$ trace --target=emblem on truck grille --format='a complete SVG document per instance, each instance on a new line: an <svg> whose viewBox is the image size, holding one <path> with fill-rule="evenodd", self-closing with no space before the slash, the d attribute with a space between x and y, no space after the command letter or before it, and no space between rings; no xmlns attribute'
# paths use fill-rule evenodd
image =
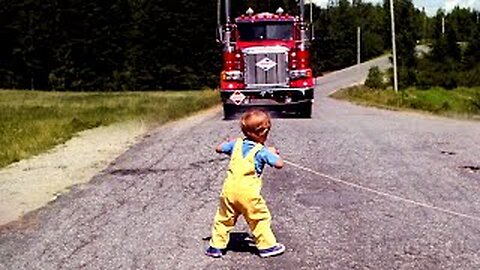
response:
<svg viewBox="0 0 480 270"><path fill-rule="evenodd" d="M264 58L256 63L256 66L260 68L265 72L269 70L277 65L277 63L267 57Z"/></svg>

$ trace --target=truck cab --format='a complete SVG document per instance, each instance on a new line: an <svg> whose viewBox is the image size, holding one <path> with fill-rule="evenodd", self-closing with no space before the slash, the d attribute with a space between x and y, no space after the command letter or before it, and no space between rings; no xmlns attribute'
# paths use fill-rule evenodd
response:
<svg viewBox="0 0 480 270"><path fill-rule="evenodd" d="M306 35L307 26L303 21L302 16L294 16L284 13L280 7L275 14L266 12L255 14L252 9L247 10L246 14L242 15L227 23L223 28L223 67L220 80L220 93L223 104L225 119L233 116L236 112L244 110L250 107L265 107L271 110L295 113L302 117L311 117L314 94L314 81L309 59L308 41Z"/></svg>

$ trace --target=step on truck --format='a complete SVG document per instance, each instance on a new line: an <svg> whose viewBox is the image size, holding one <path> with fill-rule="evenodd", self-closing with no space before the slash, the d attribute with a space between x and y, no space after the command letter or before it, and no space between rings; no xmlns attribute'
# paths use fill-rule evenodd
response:
<svg viewBox="0 0 480 270"><path fill-rule="evenodd" d="M261 107L276 111L294 113L301 117L310 118L312 113L312 105L314 98L314 80L309 59L309 46L311 38L307 38L310 25L304 21L304 1L300 0L300 16L290 15L280 7L273 13L266 12L256 13L250 8L242 15L232 20L230 16L230 0L224 0L225 14L225 23L222 24L219 15L217 34L218 41L222 43L223 53L223 66L220 78L220 92L225 118L230 118L236 113L251 107ZM220 15L220 4L218 10Z"/></svg>

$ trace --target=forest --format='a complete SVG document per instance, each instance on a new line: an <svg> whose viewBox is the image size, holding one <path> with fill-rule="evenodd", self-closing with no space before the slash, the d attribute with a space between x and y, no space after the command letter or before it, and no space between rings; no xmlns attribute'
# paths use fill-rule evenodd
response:
<svg viewBox="0 0 480 270"><path fill-rule="evenodd" d="M94 1L90 0L63 0L25 1L0 0L0 88L66 91L123 91L197 89L217 87L221 63L221 46L216 41L217 1L115 0ZM396 21L398 56L401 86L416 85L427 87L433 85L452 87L459 85L480 85L480 40L479 11L457 8L448 13L440 9L435 16L428 17L425 12L414 7L411 0L394 0ZM358 0L331 0L327 6L313 6L313 26L315 39L311 42L312 62L316 76L355 64L357 59L357 26L361 29L361 57L362 61L387 53L391 47L389 2L377 5ZM292 14L298 14L299 4L294 0L248 0L244 1L232 1L232 12L238 16L251 6L256 12L266 11L273 12L280 6ZM420 59L416 58L415 46L425 44L432 48L431 53ZM306 8L308 21L310 7Z"/></svg>

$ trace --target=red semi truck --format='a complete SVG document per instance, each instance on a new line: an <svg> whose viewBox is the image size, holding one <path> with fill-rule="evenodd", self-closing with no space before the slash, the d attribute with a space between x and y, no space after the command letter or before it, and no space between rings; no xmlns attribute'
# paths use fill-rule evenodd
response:
<svg viewBox="0 0 480 270"><path fill-rule="evenodd" d="M225 118L229 118L237 112L250 107L266 107L270 110L293 112L302 117L311 118L314 95L314 80L310 66L307 34L308 24L304 22L304 5L303 0L300 1L301 16L293 16L286 13L280 8L274 13L267 12L255 14L250 7L245 14L232 20L230 19L229 0L225 0L226 23L222 26L219 25L219 39L223 44L223 67L220 80L220 93L223 104Z"/></svg>

